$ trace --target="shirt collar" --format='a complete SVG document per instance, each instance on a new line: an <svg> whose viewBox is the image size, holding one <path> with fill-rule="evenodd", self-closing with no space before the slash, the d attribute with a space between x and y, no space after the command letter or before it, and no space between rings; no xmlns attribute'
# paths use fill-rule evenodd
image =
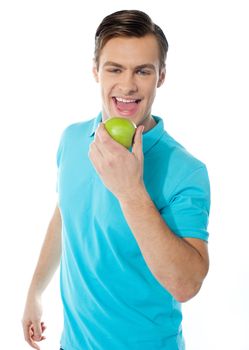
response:
<svg viewBox="0 0 249 350"><path fill-rule="evenodd" d="M157 116L152 115L153 119L156 121L156 125L151 129L144 133L143 134L143 152L144 154L148 152L153 146L156 142L157 143L164 133L165 133L163 119ZM93 125L91 129L90 138L94 135L97 128L99 124L102 120L102 113L100 112L97 117L93 120Z"/></svg>
<svg viewBox="0 0 249 350"><path fill-rule="evenodd" d="M99 124L102 120L102 113L100 112L97 117L93 120L93 125L91 129L90 136L91 138L94 135L97 128Z"/></svg>

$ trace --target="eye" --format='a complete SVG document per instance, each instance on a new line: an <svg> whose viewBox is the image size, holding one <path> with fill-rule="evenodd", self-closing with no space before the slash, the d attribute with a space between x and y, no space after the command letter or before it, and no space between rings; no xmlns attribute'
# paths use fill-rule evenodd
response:
<svg viewBox="0 0 249 350"><path fill-rule="evenodd" d="M146 75L150 75L151 73L151 71L147 69L139 69L135 72L139 75L146 76Z"/></svg>
<svg viewBox="0 0 249 350"><path fill-rule="evenodd" d="M108 71L108 72L116 74L121 73L121 69L117 68L110 68L106 70Z"/></svg>

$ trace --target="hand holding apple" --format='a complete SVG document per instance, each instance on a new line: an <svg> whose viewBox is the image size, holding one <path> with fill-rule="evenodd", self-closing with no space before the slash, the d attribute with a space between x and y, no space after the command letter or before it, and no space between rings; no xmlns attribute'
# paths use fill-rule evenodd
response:
<svg viewBox="0 0 249 350"><path fill-rule="evenodd" d="M106 128L104 123L100 123L96 131L94 140L91 144L89 150L89 157L99 176L105 185L119 200L135 196L137 192L143 185L143 159L142 136L144 126L139 126L135 129L134 142L130 153L127 148L117 142L111 137ZM132 132L130 135L130 143L132 143Z"/></svg>

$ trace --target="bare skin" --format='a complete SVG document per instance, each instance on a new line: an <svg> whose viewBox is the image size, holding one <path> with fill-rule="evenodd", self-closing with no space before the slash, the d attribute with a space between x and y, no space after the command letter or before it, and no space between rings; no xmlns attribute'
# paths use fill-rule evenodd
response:
<svg viewBox="0 0 249 350"><path fill-rule="evenodd" d="M42 294L52 278L59 264L61 255L61 217L59 208L56 206L54 213L50 221L38 261L30 286L27 297L22 322L24 337L28 344L35 349L39 350L40 348L37 343L45 339L44 332L46 328L45 324L41 321L42 317Z"/></svg>

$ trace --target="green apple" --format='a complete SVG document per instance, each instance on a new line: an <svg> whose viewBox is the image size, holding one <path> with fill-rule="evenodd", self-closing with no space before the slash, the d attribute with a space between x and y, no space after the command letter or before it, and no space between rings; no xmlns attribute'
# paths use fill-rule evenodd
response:
<svg viewBox="0 0 249 350"><path fill-rule="evenodd" d="M133 141L133 137L135 133L136 127L135 123L128 119L119 117L111 117L104 121L104 124L107 131L113 139L128 149L131 147Z"/></svg>

